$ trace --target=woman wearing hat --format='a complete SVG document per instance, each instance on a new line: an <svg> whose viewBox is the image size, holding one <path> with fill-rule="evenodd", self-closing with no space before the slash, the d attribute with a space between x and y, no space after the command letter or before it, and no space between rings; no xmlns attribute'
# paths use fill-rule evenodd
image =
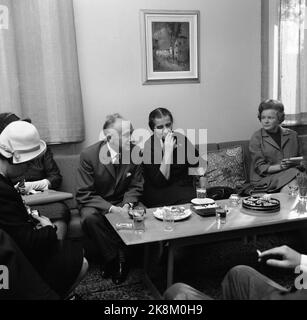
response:
<svg viewBox="0 0 307 320"><path fill-rule="evenodd" d="M10 168L9 169L8 176L15 186L19 185L19 190L23 193L27 194L34 191L42 191L48 189L58 190L62 181L62 177L59 169L54 159L51 150L47 147L43 155L28 162L23 171L19 170L17 171L15 166ZM49 218L57 227L57 235L59 239L64 239L67 231L67 225L70 216L68 208L64 202L55 202L46 204L33 206L33 208L39 211L43 215ZM0 134L6 126L12 122L20 120L19 117L12 113L0 113ZM23 120L32 123L29 118Z"/></svg>
<svg viewBox="0 0 307 320"><path fill-rule="evenodd" d="M62 297L65 297L79 282L85 275L87 268L87 262L83 256L83 249L68 241L61 241L57 239L56 226L47 218L43 216L39 217L29 214L23 202L22 198L8 177L7 174L11 166L15 167L16 171L22 171L24 164L42 155L46 150L46 143L40 139L37 129L30 123L23 121L16 121L9 124L0 135L0 228L7 232L13 239L41 276L50 287Z"/></svg>

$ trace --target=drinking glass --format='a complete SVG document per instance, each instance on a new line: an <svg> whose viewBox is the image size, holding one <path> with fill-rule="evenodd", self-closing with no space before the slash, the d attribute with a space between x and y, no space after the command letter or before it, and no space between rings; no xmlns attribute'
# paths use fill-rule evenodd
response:
<svg viewBox="0 0 307 320"><path fill-rule="evenodd" d="M302 172L298 173L296 178L297 178L298 189L299 191L299 195L301 199L306 200L307 198L307 174L305 172Z"/></svg>
<svg viewBox="0 0 307 320"><path fill-rule="evenodd" d="M288 187L289 191L288 189L288 195L291 197L296 197L298 193L298 186L296 185L290 184Z"/></svg>
<svg viewBox="0 0 307 320"><path fill-rule="evenodd" d="M174 229L174 211L170 208L164 208L163 211L163 217L164 231L173 231Z"/></svg>
<svg viewBox="0 0 307 320"><path fill-rule="evenodd" d="M197 198L206 198L207 196L207 179L205 177L201 176L198 180L196 184L196 194Z"/></svg>
<svg viewBox="0 0 307 320"><path fill-rule="evenodd" d="M298 186L299 195L299 199L298 208L300 208L300 213L304 213L306 212L307 194L307 176L306 172L301 172L297 174L296 178Z"/></svg>
<svg viewBox="0 0 307 320"><path fill-rule="evenodd" d="M135 232L140 233L146 232L145 231L145 212L146 214L145 208L141 207L135 207L137 208L133 208L131 211L133 218L134 228Z"/></svg>

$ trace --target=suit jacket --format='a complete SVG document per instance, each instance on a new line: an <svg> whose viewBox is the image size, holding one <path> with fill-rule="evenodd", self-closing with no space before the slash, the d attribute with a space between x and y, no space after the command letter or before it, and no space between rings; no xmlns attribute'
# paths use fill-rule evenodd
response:
<svg viewBox="0 0 307 320"><path fill-rule="evenodd" d="M31 261L43 256L48 255L48 249L57 243L57 237L55 229L51 226L47 226L39 229L34 229L34 225L29 220L29 216L25 207L22 199L9 179L1 175L0 176L0 228L7 232L13 239L24 253Z"/></svg>
<svg viewBox="0 0 307 320"><path fill-rule="evenodd" d="M76 199L81 207L93 207L106 213L112 205L117 205L127 203L133 203L138 202L143 190L143 178L141 165L130 162L129 164L120 164L116 173L114 166L111 162L110 155L107 146L106 141L100 141L89 147L82 152L80 156L80 163L77 174L77 190ZM140 152L139 148L131 145L131 150L134 154Z"/></svg>
<svg viewBox="0 0 307 320"><path fill-rule="evenodd" d="M286 158L299 156L301 151L297 134L295 131L281 127L281 146L280 148L273 139L263 128L254 133L250 141L249 148L251 156L251 164L250 179L253 184L265 184L276 190L284 186L294 178L297 172L296 168L290 168L283 171L271 174L267 172L269 166L280 163L282 159Z"/></svg>

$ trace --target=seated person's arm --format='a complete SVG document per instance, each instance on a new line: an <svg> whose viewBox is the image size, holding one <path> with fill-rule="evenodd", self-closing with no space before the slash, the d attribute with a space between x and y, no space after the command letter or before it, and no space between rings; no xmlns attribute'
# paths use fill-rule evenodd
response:
<svg viewBox="0 0 307 320"><path fill-rule="evenodd" d="M166 180L169 180L170 175L171 165L173 158L173 154L175 143L176 143L174 138L170 132L165 138L164 145L164 153L161 164L159 169L161 173L162 173Z"/></svg>
<svg viewBox="0 0 307 320"><path fill-rule="evenodd" d="M169 183L161 171L160 168L162 160L162 156L157 159L155 159L156 154L154 152L154 148L153 150L150 143L145 143L143 155L143 166L144 178L153 185L157 186L158 187L168 185Z"/></svg>
<svg viewBox="0 0 307 320"><path fill-rule="evenodd" d="M264 176L268 173L271 173L278 172L284 169L281 165L281 164L270 165L265 158L263 154L260 141L260 137L255 135L250 139L249 149L252 163L254 163L255 170L260 176Z"/></svg>
<svg viewBox="0 0 307 320"><path fill-rule="evenodd" d="M89 161L83 153L81 153L80 158L80 164L77 173L77 191L76 198L79 204L83 207L93 207L103 211L108 212L112 205L111 203L107 201L97 194L95 187L94 174L93 168Z"/></svg>
<svg viewBox="0 0 307 320"><path fill-rule="evenodd" d="M39 251L43 252L47 250L53 246L56 241L57 243L57 238L56 229L52 225L52 224L36 229L29 223L24 223L26 224L21 224L12 228L10 232L12 236L23 251L28 252L30 255L34 251Z"/></svg>
<svg viewBox="0 0 307 320"><path fill-rule="evenodd" d="M59 189L60 186L62 182L62 176L58 167L53 157L52 151L48 148L47 148L45 153L43 157L43 162L45 173L46 174L45 178L49 183L49 188L55 190Z"/></svg>

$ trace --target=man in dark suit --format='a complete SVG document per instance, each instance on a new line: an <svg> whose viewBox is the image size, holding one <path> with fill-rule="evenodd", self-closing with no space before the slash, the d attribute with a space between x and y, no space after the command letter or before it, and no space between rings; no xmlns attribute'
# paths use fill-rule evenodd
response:
<svg viewBox="0 0 307 320"><path fill-rule="evenodd" d="M82 225L83 230L92 243L97 247L102 261L105 267L103 273L111 273L113 282L118 284L124 281L128 272L128 268L125 253L125 245L114 231L105 217L105 213L119 214L128 215L129 208L138 203L139 198L143 190L143 178L140 164L142 159L133 159L132 154L137 155L137 147L131 144L131 139L132 127L129 121L125 121L119 114L109 116L103 127L105 136L105 140L98 142L84 150L81 154L80 159L80 164L77 176L78 185L76 198L80 206Z"/></svg>
<svg viewBox="0 0 307 320"><path fill-rule="evenodd" d="M263 252L259 255L259 262L264 261L268 266L290 269L294 269L297 275L291 289L287 289L250 267L242 265L234 267L227 273L222 283L222 298L225 300L307 300L307 256L299 253L289 247L284 245L284 246L272 248ZM176 283L166 290L164 294L165 299L170 300L211 300L212 298L194 288L182 283Z"/></svg>

